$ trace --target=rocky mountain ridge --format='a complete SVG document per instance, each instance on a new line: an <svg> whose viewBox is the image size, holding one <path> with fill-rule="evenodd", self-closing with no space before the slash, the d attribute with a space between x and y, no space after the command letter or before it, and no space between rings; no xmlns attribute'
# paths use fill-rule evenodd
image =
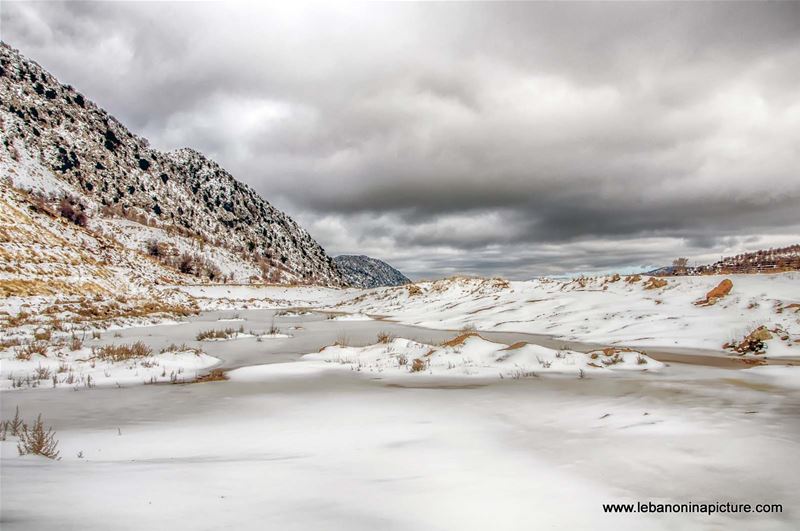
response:
<svg viewBox="0 0 800 531"><path fill-rule="evenodd" d="M388 286L398 286L411 283L411 280L399 271L383 261L363 255L341 255L333 259L347 284L354 287L369 288Z"/></svg>
<svg viewBox="0 0 800 531"><path fill-rule="evenodd" d="M159 241L136 236L121 239L121 243L156 257L165 257L164 264L178 268L180 272L215 280L340 285L344 282L333 261L307 231L213 161L189 148L164 153L150 147L147 140L130 132L120 122L68 85L64 85L34 62L4 43L0 44L0 129L4 133L0 153L0 177L13 187L32 192L73 221L114 235L122 224L139 228ZM226 254L228 267L210 263L203 267L182 267L180 261L188 246L195 255Z"/></svg>

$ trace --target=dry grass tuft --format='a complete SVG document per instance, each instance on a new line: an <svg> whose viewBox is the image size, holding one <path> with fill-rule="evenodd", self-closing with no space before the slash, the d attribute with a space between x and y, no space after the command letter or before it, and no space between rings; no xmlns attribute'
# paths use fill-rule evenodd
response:
<svg viewBox="0 0 800 531"><path fill-rule="evenodd" d="M216 330L214 329L202 331L197 334L196 340L201 341L215 339L229 339L234 337L237 335L237 331L232 328L227 328L222 330Z"/></svg>
<svg viewBox="0 0 800 531"><path fill-rule="evenodd" d="M13 338L9 338L0 340L0 350L6 349L10 347L19 346L21 345L21 340L15 337Z"/></svg>
<svg viewBox="0 0 800 531"><path fill-rule="evenodd" d="M52 338L52 331L49 329L38 329L33 333L34 340L39 341L50 341Z"/></svg>
<svg viewBox="0 0 800 531"><path fill-rule="evenodd" d="M184 343L180 344L180 345L173 343L165 347L160 350L160 354L161 353L191 352L197 355L203 354L203 350L199 348L189 346Z"/></svg>
<svg viewBox="0 0 800 531"><path fill-rule="evenodd" d="M31 315L27 312L21 311L17 315L9 317L6 322L7 327L15 327L20 326L26 324L30 321Z"/></svg>
<svg viewBox="0 0 800 531"><path fill-rule="evenodd" d="M389 343L394 340L394 336L391 334L385 331L380 331L377 335L377 339L378 343L382 343L384 344Z"/></svg>
<svg viewBox="0 0 800 531"><path fill-rule="evenodd" d="M5 279L0 281L0 297L9 297L16 296L23 297L47 295L81 295L88 292L107 293L107 290L92 282L76 283L50 279L46 281L35 279Z"/></svg>
<svg viewBox="0 0 800 531"><path fill-rule="evenodd" d="M419 372L424 371L427 367L427 363L424 359L417 358L412 361L412 364L410 368L410 372Z"/></svg>
<svg viewBox="0 0 800 531"><path fill-rule="evenodd" d="M146 357L151 355L152 350L142 342L139 341L130 345L109 345L93 348L93 355L101 360L117 362L126 360Z"/></svg>
<svg viewBox="0 0 800 531"><path fill-rule="evenodd" d="M17 360L28 361L35 355L39 355L47 358L47 351L49 344L43 341L41 342L34 342L17 349L15 357Z"/></svg>
<svg viewBox="0 0 800 531"><path fill-rule="evenodd" d="M209 374L198 377L195 381L197 383L201 383L217 381L222 381L229 380L224 370L220 369L214 369L209 372Z"/></svg>

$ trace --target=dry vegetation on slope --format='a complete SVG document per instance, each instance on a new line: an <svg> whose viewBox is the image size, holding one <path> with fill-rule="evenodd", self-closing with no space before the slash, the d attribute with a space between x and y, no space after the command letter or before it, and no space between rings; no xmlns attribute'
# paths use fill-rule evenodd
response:
<svg viewBox="0 0 800 531"><path fill-rule="evenodd" d="M199 310L192 297L179 291L156 288L160 284L175 284L185 282L187 277L169 269L138 252L125 247L112 238L75 223L41 206L31 194L5 186L0 191L0 319L3 341L28 341L37 333L80 331L83 335L89 331L115 325L143 324L195 314Z"/></svg>

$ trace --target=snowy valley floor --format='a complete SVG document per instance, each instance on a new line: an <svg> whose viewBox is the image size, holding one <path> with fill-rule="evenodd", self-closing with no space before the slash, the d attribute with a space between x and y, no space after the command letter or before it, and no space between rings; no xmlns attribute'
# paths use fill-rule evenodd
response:
<svg viewBox="0 0 800 531"><path fill-rule="evenodd" d="M508 332L485 332L445 346L458 332L408 326L358 315L332 319L320 312L235 309L243 303L213 301L202 314L180 323L104 332L97 344L142 342L155 352L172 343L203 348L211 363L227 370L230 380L195 384L117 385L27 388L2 391L2 419L13 417L16 406L28 422L38 414L57 432L61 461L18 455L14 437L2 442L1 505L2 530L55 529L217 529L346 530L697 529L797 529L800 516L794 504L800 483L793 461L800 451L800 403L799 366L746 366L717 351L689 347L645 347L649 361L641 365L635 355L585 354L605 345ZM638 501L660 503L782 503L782 514L700 515L604 514L602 504ZM198 331L242 326L246 333L225 341L195 341ZM293 300L293 306L334 306L351 293L320 296L311 292L305 301ZM426 365L415 374L397 360L407 354L410 366L418 350ZM380 332L416 342L388 339L366 350ZM547 346L506 348L519 341ZM275 325L282 333L255 337ZM346 346L319 350L338 341Z"/></svg>

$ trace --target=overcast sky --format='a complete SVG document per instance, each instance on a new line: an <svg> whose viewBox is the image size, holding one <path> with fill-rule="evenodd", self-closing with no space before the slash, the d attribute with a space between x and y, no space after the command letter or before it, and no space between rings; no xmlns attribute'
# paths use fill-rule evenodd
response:
<svg viewBox="0 0 800 531"><path fill-rule="evenodd" d="M307 228L330 254L365 254L386 260L416 279L459 273L527 278L539 274L636 268L667 264L679 254L701 262L741 250L800 243L800 3L628 4L615 3L359 4L287 6L238 3L2 3L2 39L99 104L161 150L190 146L207 154Z"/></svg>

